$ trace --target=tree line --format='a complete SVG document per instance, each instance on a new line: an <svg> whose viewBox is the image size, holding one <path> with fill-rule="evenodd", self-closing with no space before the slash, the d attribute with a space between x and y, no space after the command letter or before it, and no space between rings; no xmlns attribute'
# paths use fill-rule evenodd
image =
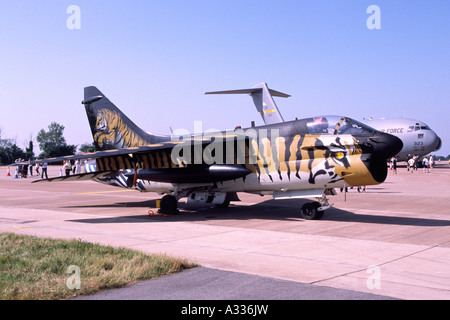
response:
<svg viewBox="0 0 450 320"><path fill-rule="evenodd" d="M13 163L18 159L26 160L39 158L39 159L72 155L77 152L78 145L73 145L67 144L66 140L63 135L65 127L63 125L53 122L48 126L47 130L41 129L37 135L36 140L39 144L39 147L42 152L37 156L35 154L33 150L34 148L34 144L32 139L28 142L28 146L24 149L17 146L16 142L12 139L2 137L2 133L0 128L0 164L4 164L4 165ZM78 150L82 152L92 152L96 150L93 144L85 143Z"/></svg>

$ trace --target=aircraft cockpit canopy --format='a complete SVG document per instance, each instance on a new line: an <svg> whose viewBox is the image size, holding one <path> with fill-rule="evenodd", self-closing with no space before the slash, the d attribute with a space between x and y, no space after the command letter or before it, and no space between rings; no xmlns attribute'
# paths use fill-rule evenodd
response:
<svg viewBox="0 0 450 320"><path fill-rule="evenodd" d="M306 124L309 134L346 134L357 135L372 134L377 131L377 130L367 125L350 118L346 117L338 116L318 116L320 117L308 118Z"/></svg>

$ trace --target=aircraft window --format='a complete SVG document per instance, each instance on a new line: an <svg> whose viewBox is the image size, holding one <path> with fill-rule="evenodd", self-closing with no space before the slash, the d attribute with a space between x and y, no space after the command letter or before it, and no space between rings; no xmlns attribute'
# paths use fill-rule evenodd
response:
<svg viewBox="0 0 450 320"><path fill-rule="evenodd" d="M421 130L420 129L420 127L419 126L415 126L415 131Z"/></svg>
<svg viewBox="0 0 450 320"><path fill-rule="evenodd" d="M324 133L333 134L336 124L339 119L340 118L328 117L322 116L324 117L317 117L309 119L308 120L307 124L308 132L311 134L322 134Z"/></svg>
<svg viewBox="0 0 450 320"><path fill-rule="evenodd" d="M425 138L424 137L424 134L418 134L418 138L421 139Z"/></svg>
<svg viewBox="0 0 450 320"><path fill-rule="evenodd" d="M421 126L421 128L420 126L421 130L430 130L428 126Z"/></svg>
<svg viewBox="0 0 450 320"><path fill-rule="evenodd" d="M409 126L407 133L408 132L413 132L414 130L414 126Z"/></svg>

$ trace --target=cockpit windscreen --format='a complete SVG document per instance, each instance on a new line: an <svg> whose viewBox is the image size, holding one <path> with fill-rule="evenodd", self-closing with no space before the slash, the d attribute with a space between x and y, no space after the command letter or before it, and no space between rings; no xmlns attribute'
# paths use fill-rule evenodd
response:
<svg viewBox="0 0 450 320"><path fill-rule="evenodd" d="M378 130L350 118L338 116L321 116L319 117L309 118L307 122L307 126L309 134L346 134L357 135L372 134Z"/></svg>

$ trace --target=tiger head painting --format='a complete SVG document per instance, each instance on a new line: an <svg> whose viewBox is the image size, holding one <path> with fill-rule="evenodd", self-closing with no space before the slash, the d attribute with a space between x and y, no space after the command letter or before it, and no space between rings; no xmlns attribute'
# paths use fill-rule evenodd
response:
<svg viewBox="0 0 450 320"><path fill-rule="evenodd" d="M101 150L125 148L141 146L149 144L133 130L128 125L120 115L113 110L103 108L97 112L97 117L95 126L94 141Z"/></svg>
<svg viewBox="0 0 450 320"><path fill-rule="evenodd" d="M329 181L329 183L335 183L344 179L342 172L347 170L350 168L351 162L350 156L355 152L352 137L323 136L319 138L316 138L315 151L310 157L308 166L309 176L309 182L314 184L317 178L324 175Z"/></svg>
<svg viewBox="0 0 450 320"><path fill-rule="evenodd" d="M351 135L345 135L337 136L331 135L318 137L317 136L314 151L310 156L308 167L309 175L309 183L315 184L317 180L327 180L327 185L332 187L341 184L345 181L346 185L354 186L363 185L369 185L378 184L373 179L361 156L362 152L361 148Z"/></svg>

